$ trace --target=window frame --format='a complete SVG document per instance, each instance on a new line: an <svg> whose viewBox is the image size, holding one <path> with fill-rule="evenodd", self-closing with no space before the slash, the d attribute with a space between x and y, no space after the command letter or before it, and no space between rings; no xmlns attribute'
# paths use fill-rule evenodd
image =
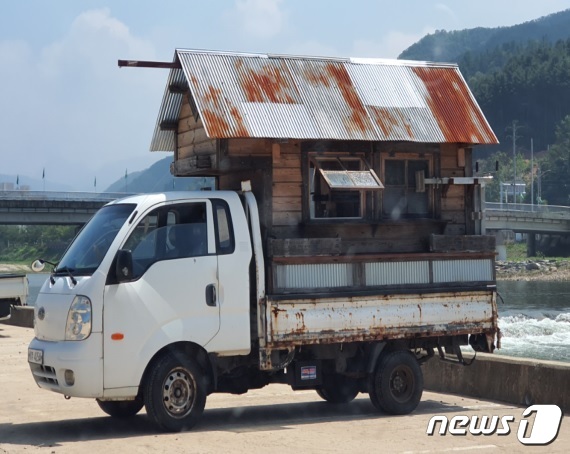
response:
<svg viewBox="0 0 570 454"><path fill-rule="evenodd" d="M163 204L159 206L153 206L146 210L132 227L126 235L122 245L119 249L124 249L141 224L150 216L156 216L157 220L156 225L153 230L145 235L149 235L154 232L156 236L154 247L154 254L141 272L128 281L138 281L155 263L179 259L197 259L208 256L217 255L217 235L214 222L213 205L211 199L193 199L182 201L174 201ZM195 222L188 223L188 222L179 223L178 217L175 213L175 223L170 222L172 218L169 215L182 207L197 204L204 204L206 209L206 253L195 255L183 255L179 257L168 257L167 254L168 241L167 237L170 229L174 226L200 224ZM113 270L117 259L116 256L110 269ZM142 243L142 241L138 241L133 251ZM159 251L158 248L160 242L161 249Z"/></svg>
<svg viewBox="0 0 570 454"><path fill-rule="evenodd" d="M371 217L372 211L368 208L374 204L367 203L367 192L372 194L384 188L384 186L374 169L368 162L366 158L366 154L362 152L356 153L351 153L329 152L325 153L309 152L306 158L307 165L305 174L307 191L306 196L307 206L306 219L311 222L324 222L331 221L335 222L344 221L362 221ZM359 216L316 216L316 206L317 202L314 198L317 192L316 187L317 182L320 182L320 178L327 185L329 194L334 194L335 191L350 193L349 192L359 193ZM377 185L373 186L359 186L354 180L351 175L356 173L367 172ZM345 186L340 186L331 181L327 172L342 172L350 179L353 184ZM323 169L324 162L338 162L341 169L337 170ZM347 161L359 162L360 170L348 170L344 165Z"/></svg>
<svg viewBox="0 0 570 454"><path fill-rule="evenodd" d="M385 212L385 204L386 190L390 190L390 188L400 188L405 191L406 199L406 207L408 207L408 195L410 191L417 192L414 186L410 186L408 179L409 175L409 170L408 165L409 161L427 161L428 169L425 179L431 177L434 173L435 160L433 153L413 153L401 151L401 152L382 153L380 156L381 178L384 183L384 189L381 196L379 214L382 219L389 219L391 215ZM434 188L426 185L425 192L427 199L427 213L413 213L405 212L398 219L430 219L435 217L435 209ZM405 181L403 185L395 185L389 184L389 179L386 174L386 161L404 161L405 165L404 170L404 175Z"/></svg>

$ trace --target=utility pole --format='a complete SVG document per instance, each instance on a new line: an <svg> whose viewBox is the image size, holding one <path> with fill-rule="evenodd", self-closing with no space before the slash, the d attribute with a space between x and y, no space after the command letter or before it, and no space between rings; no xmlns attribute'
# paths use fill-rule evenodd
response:
<svg viewBox="0 0 570 454"><path fill-rule="evenodd" d="M531 211L534 211L534 167L533 148L533 138L531 138Z"/></svg>
<svg viewBox="0 0 570 454"><path fill-rule="evenodd" d="M512 127L512 133L513 159L514 177L513 186L513 200L516 204L517 194L517 176L516 153L516 148L517 132L521 127L517 120L513 120Z"/></svg>

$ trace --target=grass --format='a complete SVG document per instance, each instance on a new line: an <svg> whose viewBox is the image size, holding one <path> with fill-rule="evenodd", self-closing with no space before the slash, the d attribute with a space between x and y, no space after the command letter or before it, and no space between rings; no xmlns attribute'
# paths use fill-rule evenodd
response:
<svg viewBox="0 0 570 454"><path fill-rule="evenodd" d="M554 257L546 256L540 253L533 257L527 257L527 247L526 242L522 242L518 243L511 243L506 245L507 253L507 261L517 261L538 260L543 260L545 259L558 261L567 261L570 259L567 257Z"/></svg>

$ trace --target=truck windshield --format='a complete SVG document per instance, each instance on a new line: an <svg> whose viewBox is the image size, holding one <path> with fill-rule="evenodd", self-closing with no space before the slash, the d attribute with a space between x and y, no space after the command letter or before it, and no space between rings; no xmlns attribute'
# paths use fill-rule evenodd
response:
<svg viewBox="0 0 570 454"><path fill-rule="evenodd" d="M54 275L67 275L70 271L74 275L91 275L100 265L117 233L128 217L133 211L136 205L132 204L117 204L103 207L94 216L82 229L68 248L54 271Z"/></svg>

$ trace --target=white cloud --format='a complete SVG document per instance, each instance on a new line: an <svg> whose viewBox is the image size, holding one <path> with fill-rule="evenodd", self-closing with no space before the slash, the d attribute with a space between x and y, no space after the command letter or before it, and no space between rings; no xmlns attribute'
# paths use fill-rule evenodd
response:
<svg viewBox="0 0 570 454"><path fill-rule="evenodd" d="M281 9L282 0L236 0L233 8L225 14L225 21L227 25L237 27L241 34L263 39L272 38L280 34L283 30L285 26L287 18L286 12Z"/></svg>
<svg viewBox="0 0 570 454"><path fill-rule="evenodd" d="M81 13L73 22L68 32L64 38L47 46L43 51L39 65L44 74L54 76L60 75L63 69L72 66L88 64L89 70L101 73L101 68L108 68L110 59L122 52L137 58L145 57L153 57L154 49L152 45L132 35L127 26L117 19L111 16L110 10L106 8L98 10L91 10Z"/></svg>
<svg viewBox="0 0 570 454"><path fill-rule="evenodd" d="M40 175L44 166L48 178L74 185L79 189L90 189L96 170L118 160L130 160L129 170L134 170L141 161L145 165L167 155L149 153L148 148L167 73L160 70L118 69L117 59L155 59L155 50L151 43L134 35L124 23L112 16L109 9L87 11L79 14L62 37L40 49L35 49L25 42L11 41L0 41L0 96L10 109L0 109L0 135L3 139L0 149L4 159L2 172L31 176ZM97 174L98 186L103 188L124 173L124 168Z"/></svg>
<svg viewBox="0 0 570 454"><path fill-rule="evenodd" d="M374 40L357 39L353 41L353 50L351 56L358 57L391 58L397 58L399 54L427 34L434 31L431 29L425 29L417 33L405 33L397 31L388 31L378 41Z"/></svg>

